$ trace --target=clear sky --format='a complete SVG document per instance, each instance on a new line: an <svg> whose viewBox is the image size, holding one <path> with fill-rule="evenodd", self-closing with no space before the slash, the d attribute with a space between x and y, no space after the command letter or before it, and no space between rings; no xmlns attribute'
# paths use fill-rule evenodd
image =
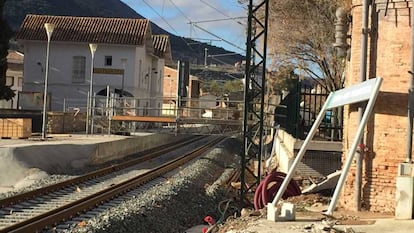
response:
<svg viewBox="0 0 414 233"><path fill-rule="evenodd" d="M247 15L246 4L241 4L236 0L121 0L135 10L139 14L155 23L157 25L175 35L191 38L217 46L235 52L245 55L246 34L245 33L247 25ZM204 21L213 21L211 22L202 22Z"/></svg>

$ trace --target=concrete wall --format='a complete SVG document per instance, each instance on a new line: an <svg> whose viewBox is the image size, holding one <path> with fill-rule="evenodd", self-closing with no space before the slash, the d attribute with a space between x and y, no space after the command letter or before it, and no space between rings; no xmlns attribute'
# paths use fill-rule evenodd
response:
<svg viewBox="0 0 414 233"><path fill-rule="evenodd" d="M11 145L0 147L0 186L11 186L20 180L24 179L30 169L38 169L46 172L50 174L61 173L72 169L84 167L90 165L98 164L117 159L136 153L140 151L168 143L172 143L186 137L186 135L172 135L164 134L160 135L156 134L147 134L137 137L119 137L115 136L107 137L97 137L75 136L64 139L58 139L42 142L37 142Z"/></svg>
<svg viewBox="0 0 414 233"><path fill-rule="evenodd" d="M404 161L406 154L407 126L407 93L409 82L409 76L411 44L410 39L411 29L409 21L409 9L403 0L400 4L396 3L389 4L386 16L385 13L385 4L376 4L377 10L373 11L376 17L370 17L370 28L368 64L368 77L383 77L383 81L380 94L377 100L374 111L366 130L366 141L369 151L364 155L362 193L362 207L368 210L384 212L394 212L395 207L396 183L398 164ZM353 0L352 14L353 18L351 34L352 34L351 47L351 58L347 65L346 86L350 86L359 82L360 76L362 1L358 0ZM359 122L356 106L345 107L344 114L344 156L352 142ZM347 178L340 201L343 207L355 210L355 164L353 164Z"/></svg>
<svg viewBox="0 0 414 233"><path fill-rule="evenodd" d="M304 156L298 166L296 170L295 176L308 177L323 177L329 175L329 173L334 171L340 168L340 161L334 156L343 150L341 142L311 141ZM295 138L283 130L279 128L273 153L274 151L278 164L278 169L286 174L291 166L304 141Z"/></svg>
<svg viewBox="0 0 414 233"><path fill-rule="evenodd" d="M289 134L287 133L283 130L279 130L278 133L274 150L275 154L276 157L278 162L279 170L285 173L287 173L295 157L294 151L296 140L296 139Z"/></svg>
<svg viewBox="0 0 414 233"><path fill-rule="evenodd" d="M118 141L113 141L97 144L95 152L91 159L92 164L97 164L124 157L124 156L136 153L143 150L162 145L168 143L172 143L188 136L184 135L157 134L149 133L144 136L126 138L122 140Z"/></svg>

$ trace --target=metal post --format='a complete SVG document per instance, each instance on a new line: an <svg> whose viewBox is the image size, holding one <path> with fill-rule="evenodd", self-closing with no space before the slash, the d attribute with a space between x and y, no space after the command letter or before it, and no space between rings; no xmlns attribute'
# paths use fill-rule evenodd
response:
<svg viewBox="0 0 414 233"><path fill-rule="evenodd" d="M91 101L91 116L90 114L91 118L91 133L93 136L94 132L94 119L95 113L94 106L96 106L95 103L96 105L95 99L96 101L96 97L95 92L92 96Z"/></svg>
<svg viewBox="0 0 414 233"><path fill-rule="evenodd" d="M241 167L240 180L241 184L240 195L243 199L248 190L253 188L259 184L261 177L261 164L263 148L264 124L265 117L264 112L264 99L266 87L265 83L266 79L266 72L267 34L268 22L269 0L255 1L249 0L248 12L247 45L246 55L245 78L244 103L245 107L244 111L243 132L244 144L241 159ZM246 184L246 172L248 172L256 178L255 184ZM252 160L257 160L257 167L256 164L254 170L250 169L249 165ZM256 17L256 12L263 12L263 17ZM260 40L261 49L256 49L256 43ZM259 68L262 70L258 72Z"/></svg>
<svg viewBox="0 0 414 233"><path fill-rule="evenodd" d="M169 79L170 83L169 81L170 88L170 92L169 96L170 96L169 105L169 109L168 111L170 116L172 112L173 115L175 115L172 107L171 104L173 102L173 98L172 83L172 78L170 77L169 76L170 80Z"/></svg>
<svg viewBox="0 0 414 233"><path fill-rule="evenodd" d="M413 133L412 135L413 129L413 111L414 111L413 107L414 101L413 102L414 96L414 31L412 28L411 30L411 65L409 73L410 73L410 81L408 93L408 128L407 137L408 135L407 144L407 153L406 162L408 163L412 163L412 149ZM413 10L414 8L411 8L411 25L413 25L414 21L414 14ZM412 1L413 3L414 5L414 1Z"/></svg>
<svg viewBox="0 0 414 233"><path fill-rule="evenodd" d="M112 120L111 122L112 117L114 114L114 108L115 94L113 94L115 93L111 94L110 103L110 110L108 120L109 121L108 124L108 135L112 134L111 133L111 124Z"/></svg>
<svg viewBox="0 0 414 233"><path fill-rule="evenodd" d="M343 187L345 183L345 181L353 160L353 156L357 148L358 144L363 136L363 131L373 110L374 105L383 79L379 79L376 83L373 91L370 97L365 110L361 118L355 137L354 141L349 149L347 157L339 179L333 195L328 209L325 213L325 215L332 216L334 210L340 194Z"/></svg>
<svg viewBox="0 0 414 233"><path fill-rule="evenodd" d="M96 44L89 44L89 46L91 54L91 61L90 76L90 80L89 95L88 102L89 107L87 110L87 116L89 116L87 120L87 128L86 126L87 131L86 134L88 134L88 130L92 115L92 105L93 87L93 75L94 59L94 55L96 51L98 45ZM93 134L93 132L90 133Z"/></svg>
<svg viewBox="0 0 414 233"><path fill-rule="evenodd" d="M333 95L331 94L330 94L324 104L313 125L304 141L302 146L292 164L289 169L287 174L282 183L274 199L273 200L271 205L275 208L277 204L279 200L280 200L293 176L297 166L302 159L305 154L305 153L310 142L314 136L324 116L329 102Z"/></svg>
<svg viewBox="0 0 414 233"><path fill-rule="evenodd" d="M47 101L47 92L48 82L49 62L50 40L54 29L54 24L46 23L44 25L47 35L47 43L46 62L46 66L44 88L43 104L42 123L42 140L46 139L46 131L47 124L46 119L46 115L47 107L46 109Z"/></svg>
<svg viewBox="0 0 414 233"><path fill-rule="evenodd" d="M367 72L367 51L368 35L369 31L368 26L369 0L363 0L362 24L361 47L360 78L360 82L364 82L366 80ZM355 207L358 212L361 208L361 201L362 193L361 195L362 183L362 164L364 152L365 151L361 150L356 154L356 175L355 179L356 183L355 188ZM359 122L361 123L364 112L364 107L358 107ZM362 134L359 144L364 144L364 135Z"/></svg>
<svg viewBox="0 0 414 233"><path fill-rule="evenodd" d="M107 85L106 90L107 90L106 97L106 102L105 106L106 110L106 115L108 118L109 114L108 109L109 109L110 93L110 89L109 85Z"/></svg>

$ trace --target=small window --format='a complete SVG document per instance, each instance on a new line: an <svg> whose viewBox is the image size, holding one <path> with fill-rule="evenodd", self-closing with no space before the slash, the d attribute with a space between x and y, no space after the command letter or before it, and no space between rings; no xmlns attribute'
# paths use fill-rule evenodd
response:
<svg viewBox="0 0 414 233"><path fill-rule="evenodd" d="M84 56L75 56L73 57L72 76L72 83L84 83L85 81L85 73L86 61L86 57Z"/></svg>
<svg viewBox="0 0 414 233"><path fill-rule="evenodd" d="M105 56L105 66L112 66L112 56Z"/></svg>
<svg viewBox="0 0 414 233"><path fill-rule="evenodd" d="M6 79L6 86L13 86L14 84L14 77L12 76L7 76Z"/></svg>

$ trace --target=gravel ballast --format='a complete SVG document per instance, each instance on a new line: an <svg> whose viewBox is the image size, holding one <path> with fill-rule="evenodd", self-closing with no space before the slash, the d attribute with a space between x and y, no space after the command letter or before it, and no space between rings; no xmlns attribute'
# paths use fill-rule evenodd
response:
<svg viewBox="0 0 414 233"><path fill-rule="evenodd" d="M64 232L139 232L144 233L183 232L187 229L195 225L206 224L203 220L205 216L209 215L218 220L221 216L218 210L218 203L229 200L225 188L222 184L232 173L234 169L238 167L238 156L241 146L240 142L235 139L228 139L222 143L220 147L197 159L188 165L176 171L165 175L164 178L151 182L144 187L134 193L129 194L134 197L122 201L116 200L118 203L115 207L104 210L100 210L94 217L87 219L80 224L75 222L70 229Z"/></svg>

